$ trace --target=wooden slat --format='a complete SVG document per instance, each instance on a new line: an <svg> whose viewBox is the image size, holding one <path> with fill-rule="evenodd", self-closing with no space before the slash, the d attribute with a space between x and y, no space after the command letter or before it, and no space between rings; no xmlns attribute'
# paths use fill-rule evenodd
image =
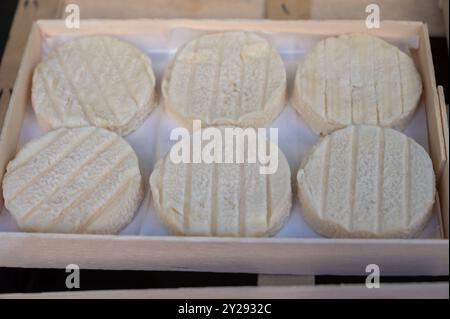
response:
<svg viewBox="0 0 450 319"><path fill-rule="evenodd" d="M449 130L448 126L447 107L445 99L444 89L442 86L438 86L438 94L440 107L441 115L443 130L443 134L445 146L445 150L447 161L449 160Z"/></svg>
<svg viewBox="0 0 450 319"><path fill-rule="evenodd" d="M316 275L328 274L339 275L365 275L365 267L371 263L378 264L384 275L448 275L449 268L448 249L448 240L412 240L397 239L387 240L329 239L264 238L219 238L215 237L135 236L21 233L0 233L0 267L50 268L63 268L75 262L82 269L89 269L191 271L238 272L273 274ZM70 254L66 253L70 246Z"/></svg>
<svg viewBox="0 0 450 319"><path fill-rule="evenodd" d="M120 19L139 18L236 18L259 19L264 18L265 12L265 0L175 0L128 0L125 5L123 0L63 0L64 5L69 4L77 4L80 8L80 14L82 19L100 18Z"/></svg>
<svg viewBox="0 0 450 319"><path fill-rule="evenodd" d="M438 189L440 194L449 194L449 163L450 159L449 154L449 132L447 112L447 107L445 102L444 91L442 86L438 86L439 105L440 104L441 117L445 147L446 161L440 180L438 182ZM440 200L442 216L442 220L444 228L444 232L445 238L449 238L449 196L441 196Z"/></svg>
<svg viewBox="0 0 450 319"><path fill-rule="evenodd" d="M268 19L315 19L319 20L328 19L366 19L367 15L365 9L368 4L378 4L380 7L380 12L381 20L398 20L421 21L427 23L432 36L445 36L446 30L444 23L444 19L440 5L439 0L429 0L425 1L421 0L266 0L266 14ZM448 4L448 0L444 0Z"/></svg>
<svg viewBox="0 0 450 319"><path fill-rule="evenodd" d="M267 18L272 19L309 19L311 16L311 1L307 0L266 0L266 10Z"/></svg>
<svg viewBox="0 0 450 319"><path fill-rule="evenodd" d="M394 284L382 283L379 289L369 289L362 285L337 285L262 287L217 287L195 288L163 289L128 290L90 291L56 292L50 293L8 294L0 295L0 298L36 298L40 299L59 298L85 298L89 299L102 298L128 298L133 299L148 298L165 299L169 298L178 299L269 299L299 299L303 298L314 299L322 298L341 299L382 298L395 299L401 298L434 299L448 299L449 295L449 283L420 283Z"/></svg>
<svg viewBox="0 0 450 319"><path fill-rule="evenodd" d="M441 113L435 77L431 48L429 40L429 34L427 26L425 24L420 33L420 43L423 43L416 52L411 53L416 56L426 63L418 68L424 84L423 91L423 99L425 103L427 116L428 136L429 152L433 162L433 166L436 176L437 182L443 174L443 172L446 160L444 136L441 118Z"/></svg>

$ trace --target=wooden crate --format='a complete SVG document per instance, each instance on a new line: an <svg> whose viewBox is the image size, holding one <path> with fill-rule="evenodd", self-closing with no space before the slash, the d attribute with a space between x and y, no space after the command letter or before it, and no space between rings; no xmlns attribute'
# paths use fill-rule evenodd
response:
<svg viewBox="0 0 450 319"><path fill-rule="evenodd" d="M449 266L448 217L448 146L446 142L447 128L445 109L440 102L435 81L427 28L422 23L385 22L382 28L369 31L380 36L409 37L416 34L421 41L416 56L424 84L424 97L427 116L430 152L437 175L439 193L437 207L441 211L440 215L445 239L429 240L418 239L400 240L317 239L281 238L225 238L78 235L18 233L0 233L0 266L62 268L75 261L81 268L116 269L177 270L293 274L307 274L364 275L366 264L377 263L385 275L448 275ZM362 21L275 21L245 20L175 20L103 20L83 21L82 33L89 34L104 32L122 34L147 32L144 30L159 30L163 33L172 28L185 27L207 30L234 29L263 30L274 32L298 32L304 30L317 35L326 36L348 32L368 32ZM25 108L29 105L31 76L34 68L41 58L41 44L44 37L68 32L62 21L40 21L32 29L6 116L0 142L0 175L4 172L5 165L15 154Z"/></svg>

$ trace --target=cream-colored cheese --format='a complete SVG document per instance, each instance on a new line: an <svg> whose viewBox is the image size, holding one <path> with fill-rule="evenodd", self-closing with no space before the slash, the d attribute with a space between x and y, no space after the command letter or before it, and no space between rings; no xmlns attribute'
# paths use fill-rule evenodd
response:
<svg viewBox="0 0 450 319"><path fill-rule="evenodd" d="M62 128L52 131L41 137L26 144L9 164L3 182L3 193L6 207L15 219L20 229L33 232L71 233L98 233L113 234L118 232L130 222L143 197L143 185L136 154L128 143L118 135L105 129L90 127L68 129Z"/></svg>
<svg viewBox="0 0 450 319"><path fill-rule="evenodd" d="M47 130L62 127L77 127L91 125L109 129L121 135L126 135L140 126L155 106L155 79L150 58L135 47L125 42L109 36L90 36L75 39L64 43L51 52L47 58L37 66L34 73L32 91L32 103L38 122L43 129Z"/></svg>

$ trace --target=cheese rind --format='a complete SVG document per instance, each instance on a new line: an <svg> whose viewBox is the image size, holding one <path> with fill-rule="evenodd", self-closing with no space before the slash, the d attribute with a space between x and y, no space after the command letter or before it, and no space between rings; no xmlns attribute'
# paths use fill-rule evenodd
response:
<svg viewBox="0 0 450 319"><path fill-rule="evenodd" d="M91 125L109 129L121 135L127 135L141 125L156 105L155 100L155 79L150 58L134 46L110 36L89 36L74 39L64 43L51 52L47 58L37 66L34 72L32 86L32 103L39 125L46 130L62 127L78 127Z"/></svg>
<svg viewBox="0 0 450 319"><path fill-rule="evenodd" d="M166 70L162 83L162 93L166 112L170 114L186 127L191 128L193 120L201 120L204 126L211 126L228 125L260 127L268 126L278 115L284 106L286 99L286 73L282 59L275 49L271 47L267 41L254 33L238 31L227 32L204 35L189 42L178 51L173 61Z"/></svg>
<svg viewBox="0 0 450 319"><path fill-rule="evenodd" d="M175 163L171 160L170 152L158 161L150 177L150 184L154 206L161 220L172 233L179 235L203 236L252 237L270 236L276 234L286 222L290 214L292 197L291 186L291 177L289 165L283 153L272 143L272 153L276 147L278 154L278 166L273 174L261 174L260 169L262 164L257 161L252 163L247 160L243 163L234 162L230 163ZM200 130L193 134L203 134Z"/></svg>
<svg viewBox="0 0 450 319"><path fill-rule="evenodd" d="M114 234L118 232L130 222L143 197L143 185L136 154L126 141L116 134L104 129L92 127L72 128L74 129L61 128L50 132L43 136L26 144L13 160L8 164L3 183L3 193L6 207L15 219L20 229L32 232L73 233L91 233Z"/></svg>
<svg viewBox="0 0 450 319"><path fill-rule="evenodd" d="M435 177L431 160L425 149L410 138L395 130L378 126L358 125L345 128L326 136L315 146L304 160L297 174L297 185L303 216L316 231L328 237L346 237L405 238L414 236L423 228L430 218L435 198Z"/></svg>
<svg viewBox="0 0 450 319"><path fill-rule="evenodd" d="M411 57L392 45L379 38L366 34L346 34L336 37L331 37L318 42L307 54L299 64L296 74L292 101L294 106L310 128L317 134L326 135L337 129L353 124L367 124L402 129L407 125L417 106L422 92L422 84L420 76Z"/></svg>

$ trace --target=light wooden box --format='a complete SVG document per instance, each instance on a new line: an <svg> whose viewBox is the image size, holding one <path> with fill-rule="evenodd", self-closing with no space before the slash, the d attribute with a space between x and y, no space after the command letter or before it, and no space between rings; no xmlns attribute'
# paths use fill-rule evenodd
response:
<svg viewBox="0 0 450 319"><path fill-rule="evenodd" d="M169 29L181 27L209 30L240 29L274 32L303 32L323 36L349 32L368 32L384 37L388 36L403 37L419 36L420 47L413 55L417 62L424 84L424 99L426 108L430 151L437 177L438 185L437 208L443 233L441 239L378 240L338 239L234 238L131 236L77 235L25 233L0 233L0 267L63 268L72 263L78 264L81 268L167 270L293 274L305 274L364 275L367 264L378 264L383 275L448 275L449 269L448 213L449 201L448 129L444 102L436 86L427 28L424 24L416 22L383 22L381 29L366 29L364 21L280 21L258 20L176 20L82 20L82 27L78 32L85 34L106 33L119 35L144 33L148 30L165 32ZM32 28L6 116L0 139L0 181L3 176L7 162L15 156L24 114L30 98L32 72L40 60L43 37L69 32L62 21L37 21Z"/></svg>

